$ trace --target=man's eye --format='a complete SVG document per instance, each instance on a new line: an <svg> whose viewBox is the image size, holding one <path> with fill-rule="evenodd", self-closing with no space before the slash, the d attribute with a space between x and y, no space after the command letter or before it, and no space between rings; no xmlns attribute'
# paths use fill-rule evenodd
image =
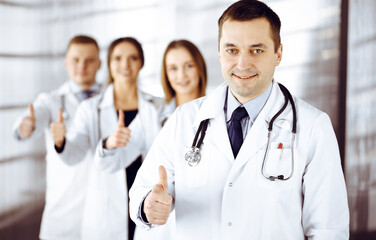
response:
<svg viewBox="0 0 376 240"><path fill-rule="evenodd" d="M237 50L233 49L229 49L226 51L230 54L236 54L237 52Z"/></svg>
<svg viewBox="0 0 376 240"><path fill-rule="evenodd" d="M255 54L259 54L263 52L261 49L255 49L251 51Z"/></svg>

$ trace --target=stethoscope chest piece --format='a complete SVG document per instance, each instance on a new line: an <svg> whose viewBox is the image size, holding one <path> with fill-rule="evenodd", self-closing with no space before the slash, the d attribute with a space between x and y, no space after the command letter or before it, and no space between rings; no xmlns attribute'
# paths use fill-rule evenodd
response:
<svg viewBox="0 0 376 240"><path fill-rule="evenodd" d="M192 147L185 155L185 160L188 162L189 166L193 167L198 165L201 160L201 156L200 153L199 148L195 147Z"/></svg>
<svg viewBox="0 0 376 240"><path fill-rule="evenodd" d="M68 120L70 116L69 115L66 111L63 111L63 116L62 114L64 121Z"/></svg>

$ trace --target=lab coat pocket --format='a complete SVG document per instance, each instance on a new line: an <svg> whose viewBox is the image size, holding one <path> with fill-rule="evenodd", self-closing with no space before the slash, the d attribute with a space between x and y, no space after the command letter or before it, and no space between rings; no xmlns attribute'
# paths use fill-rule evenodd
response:
<svg viewBox="0 0 376 240"><path fill-rule="evenodd" d="M207 149L206 151L201 149L200 152L200 157L201 157L200 161L197 165L193 166L190 166L186 160L184 154L184 165L183 174L185 175L183 181L188 188L197 188L201 186L203 186L207 184L208 174L208 169L209 155ZM189 151L191 151L191 147L185 147L185 154Z"/></svg>
<svg viewBox="0 0 376 240"><path fill-rule="evenodd" d="M297 162L293 156L293 150L290 142L271 142L269 148L267 155L265 157L265 151L261 152L259 158L261 159L260 163L261 173L258 179L259 184L265 187L271 188L286 189L290 188L294 185L292 183L294 180L294 174L296 167ZM285 179L291 176L291 178L287 180L276 179L272 182L268 177L280 177Z"/></svg>

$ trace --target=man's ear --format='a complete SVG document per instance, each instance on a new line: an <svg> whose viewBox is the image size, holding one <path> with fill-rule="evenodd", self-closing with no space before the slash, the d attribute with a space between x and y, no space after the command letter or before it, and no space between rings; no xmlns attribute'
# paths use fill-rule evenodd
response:
<svg viewBox="0 0 376 240"><path fill-rule="evenodd" d="M283 46L281 43L280 46L278 48L276 53L275 54L276 60L275 62L275 66L278 66L280 63L282 59Z"/></svg>
<svg viewBox="0 0 376 240"><path fill-rule="evenodd" d="M97 70L99 70L100 69L102 65L102 61L100 59L99 61L99 65Z"/></svg>

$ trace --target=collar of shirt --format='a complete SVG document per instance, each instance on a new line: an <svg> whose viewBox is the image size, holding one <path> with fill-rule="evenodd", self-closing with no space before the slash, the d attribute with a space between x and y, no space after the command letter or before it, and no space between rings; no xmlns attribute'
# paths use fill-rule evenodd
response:
<svg viewBox="0 0 376 240"><path fill-rule="evenodd" d="M72 93L75 94L83 91L83 89L77 84L73 81L69 81L69 87ZM90 90L98 94L100 92L101 88L99 84L97 83L93 84L88 90Z"/></svg>
<svg viewBox="0 0 376 240"><path fill-rule="evenodd" d="M231 91L231 90L228 89L224 108L227 126L228 128L230 122L233 111L238 107L241 106L245 107L246 110L249 116L244 118L241 122L243 130L243 134L245 138L249 128L251 127L264 106L271 92L272 88L272 84L270 84L270 85L267 89L267 90L257 97L249 101L244 104L241 104L234 96Z"/></svg>
<svg viewBox="0 0 376 240"><path fill-rule="evenodd" d="M69 87L72 93L76 96L80 94L83 90L80 86L73 81L69 81ZM100 94L101 88L100 84L96 83L92 85L88 90L90 90L94 92L94 95Z"/></svg>

